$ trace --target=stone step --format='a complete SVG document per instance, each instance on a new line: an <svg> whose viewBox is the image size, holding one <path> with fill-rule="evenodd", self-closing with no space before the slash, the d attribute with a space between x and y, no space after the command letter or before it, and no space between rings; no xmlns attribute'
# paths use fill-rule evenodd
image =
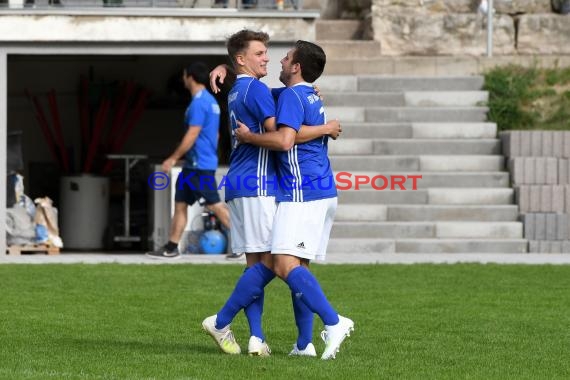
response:
<svg viewBox="0 0 570 380"><path fill-rule="evenodd" d="M358 156L334 156L330 157L332 167L334 171L347 171L356 170L374 172L395 172L402 171L409 172L411 171L416 172L420 170L420 158L416 156L384 156L360 155Z"/></svg>
<svg viewBox="0 0 570 380"><path fill-rule="evenodd" d="M342 131L341 138L338 140L339 144L346 138L413 138L413 123L375 123L353 122L343 122L341 119Z"/></svg>
<svg viewBox="0 0 570 380"><path fill-rule="evenodd" d="M431 92L438 91L478 91L483 88L484 80L483 76L408 76L386 75L323 75L316 83L322 92L356 92L360 91L369 92L386 92L427 91ZM401 60L405 60L404 56Z"/></svg>
<svg viewBox="0 0 570 380"><path fill-rule="evenodd" d="M378 139L387 138L440 139L455 139L459 138L464 139L488 139L497 137L497 127L495 123L479 122L451 122L423 123L419 122L409 123L385 123L363 122L345 122L341 121L343 131L340 142L346 138L374 138Z"/></svg>
<svg viewBox="0 0 570 380"><path fill-rule="evenodd" d="M371 76L359 75L357 79L357 91L375 91L388 92L393 91L397 92L414 91L477 91L483 89L484 79L482 76L459 76L455 77L451 76L447 77L443 76L434 77L418 76Z"/></svg>
<svg viewBox="0 0 570 380"><path fill-rule="evenodd" d="M486 239L523 239L523 224L520 222L436 222L436 230L435 237L446 239L463 238Z"/></svg>
<svg viewBox="0 0 570 380"><path fill-rule="evenodd" d="M430 222L395 222L389 221L385 222L357 221L355 222L335 222L331 232L331 238L385 238L402 239L411 238L415 239L424 238L432 238L453 239L460 238L489 239L522 239L523 230L523 226L521 222Z"/></svg>
<svg viewBox="0 0 570 380"><path fill-rule="evenodd" d="M367 204L338 204L335 216L335 223L341 221L382 221L387 219L387 205Z"/></svg>
<svg viewBox="0 0 570 380"><path fill-rule="evenodd" d="M509 172L443 172L439 173L427 172L417 173L423 177L416 180L418 189L427 188L449 187L460 188L483 187L495 188L508 187L510 183Z"/></svg>
<svg viewBox="0 0 570 380"><path fill-rule="evenodd" d="M424 190L390 191L364 190L344 190L342 191L338 191L338 196L339 204L347 205L354 204L394 205L395 204L428 204L428 190Z"/></svg>
<svg viewBox="0 0 570 380"><path fill-rule="evenodd" d="M510 179L508 172L404 172L379 172L347 171L345 172L335 172L335 179L339 189L355 188L358 180L358 189L373 189L372 184L377 189L385 187L387 191L392 187L400 189L398 183L402 183L402 186L406 189L413 190L414 187L418 189L435 188L441 187L446 188L456 188L487 187L492 188L509 187Z"/></svg>
<svg viewBox="0 0 570 380"><path fill-rule="evenodd" d="M500 153L501 149L501 143L499 139L473 139L469 140L457 139L449 139L445 140L435 139L383 139L373 141L374 154L389 155L409 155L413 154L424 155L495 155Z"/></svg>
<svg viewBox="0 0 570 380"><path fill-rule="evenodd" d="M481 155L475 156L453 155L399 156L393 155L389 156L375 155L335 155L330 157L333 170L337 172L344 171L356 171L381 173L386 172L441 172L456 171L485 172L500 171L504 170L504 157L496 155Z"/></svg>
<svg viewBox="0 0 570 380"><path fill-rule="evenodd" d="M321 92L339 93L346 92L358 92L358 77L355 75L322 75L315 83L319 88ZM325 100L324 100L326 105L326 98Z"/></svg>
<svg viewBox="0 0 570 380"><path fill-rule="evenodd" d="M347 139L342 133L341 137L336 140L329 140L328 149L329 155L360 155L358 154L373 155L374 151L375 140L369 138ZM344 132L344 126L343 129Z"/></svg>
<svg viewBox="0 0 570 380"><path fill-rule="evenodd" d="M453 139L457 138L468 139L488 139L497 137L497 127L495 123L483 122L479 122L471 123L467 122L463 123L459 122L453 123L440 122L438 123L412 123L412 137L419 139ZM343 135L345 129L343 124Z"/></svg>
<svg viewBox="0 0 570 380"><path fill-rule="evenodd" d="M360 20L317 20L315 24L316 28L316 40L320 43L321 41L336 40L357 40L362 38L363 31Z"/></svg>
<svg viewBox="0 0 570 380"><path fill-rule="evenodd" d="M348 56L354 59L365 58L373 58L380 55L380 43L376 41L352 40L354 41L319 41L319 45L323 48L328 59L344 58Z"/></svg>
<svg viewBox="0 0 570 380"><path fill-rule="evenodd" d="M526 253L528 250L528 241L521 239L399 239L395 241L395 249L397 253ZM373 248L370 244L364 248Z"/></svg>
<svg viewBox="0 0 570 380"><path fill-rule="evenodd" d="M354 106L350 107L346 107L332 106L325 108L326 116L328 120L337 119L341 122L341 125L345 123L350 123L357 122L361 123L366 121L366 107L356 107Z"/></svg>
<svg viewBox="0 0 570 380"><path fill-rule="evenodd" d="M332 106L349 106L372 107L401 106L424 107L453 107L457 106L461 107L476 106L486 104L488 100L488 93L484 91L441 91L437 92L427 91L421 91L417 92L322 92L324 102L327 107Z"/></svg>
<svg viewBox="0 0 570 380"><path fill-rule="evenodd" d="M360 121L407 122L405 121L414 122L482 122L487 120L488 107L377 107L375 108L367 108L364 113L364 120L358 119L353 121ZM327 108L327 115L330 111ZM355 116L359 116L358 112ZM344 119L338 118L342 121Z"/></svg>
<svg viewBox="0 0 570 380"><path fill-rule="evenodd" d="M334 238L329 241L327 252L332 253L412 253L512 253L528 253L528 241L523 239L411 239L375 239L353 238Z"/></svg>
<svg viewBox="0 0 570 380"><path fill-rule="evenodd" d="M383 219L378 220L401 221L514 221L518 220L518 206L514 205L390 205L386 207L386 215L382 215ZM346 207L351 207L354 205L346 205Z"/></svg>
<svg viewBox="0 0 570 380"><path fill-rule="evenodd" d="M488 205L513 204L514 198L514 190L511 188L468 188L464 189L460 188L432 188L427 189L428 195L428 204L436 204L441 205L445 204L468 205Z"/></svg>
<svg viewBox="0 0 570 380"><path fill-rule="evenodd" d="M405 238L432 238L436 237L436 223L424 222L342 222L335 221L331 231L331 239L338 238L386 238L390 239Z"/></svg>
<svg viewBox="0 0 570 380"><path fill-rule="evenodd" d="M438 107L442 106L446 107L461 106L459 107L476 106L487 104L488 98L488 92L484 91L409 91L404 92L405 104L406 106L429 107Z"/></svg>
<svg viewBox="0 0 570 380"><path fill-rule="evenodd" d="M440 55L402 56L390 56L384 55L372 58L363 58L353 59L348 56L341 58L328 59L324 72L326 76L394 76L455 77L462 77L480 74L498 66L504 66L512 64L528 67L538 67L557 69L566 61L568 55L553 55L549 54L537 55L526 54L512 55L497 55L488 58L485 54L476 56L464 54L445 56Z"/></svg>
<svg viewBox="0 0 570 380"><path fill-rule="evenodd" d="M324 75L389 75L400 76L407 75L416 76L420 75L425 76L461 76L477 74L482 72L489 68L505 64L504 56L500 56L490 59L485 56L480 57L468 56L380 56L372 58L367 58L353 59L349 57L327 59ZM513 63L520 62L521 56L509 57ZM533 64L530 60L535 57L528 56L529 65Z"/></svg>
<svg viewBox="0 0 570 380"><path fill-rule="evenodd" d="M327 249L327 253L348 253L352 252L365 253L395 253L395 240L391 239L348 239L338 238L329 240Z"/></svg>
<svg viewBox="0 0 570 380"><path fill-rule="evenodd" d="M452 155L448 156L442 155L427 155L423 156L420 156L420 170L423 172L428 172L432 171L436 172L457 171L469 172L473 171L478 172L491 171L501 171L505 170L505 157L498 155L478 155L474 156L466 155Z"/></svg>
<svg viewBox="0 0 570 380"><path fill-rule="evenodd" d="M488 109L487 107L362 107L350 106L344 107L336 106L326 107L326 114L328 119L339 119L341 123L352 122L383 122L394 123L417 122L486 122Z"/></svg>
<svg viewBox="0 0 570 380"><path fill-rule="evenodd" d="M419 204L442 205L509 205L513 204L514 196L514 190L511 188L435 188L412 190L368 190L364 189L356 190L354 186L351 189L338 191L339 203L344 204L349 204L354 203L361 204L366 203L392 205L401 204Z"/></svg>
<svg viewBox="0 0 570 380"><path fill-rule="evenodd" d="M413 186L409 179L405 184L406 190L390 190L390 185L385 189L379 189L387 185L387 182L382 179L374 180L377 187L374 191L389 193L406 193L412 191L420 193L427 192L427 196L426 201L421 203L433 205L509 205L513 204L514 196L514 189L509 187L499 188L488 187L474 188L443 188L445 187L423 189L418 186L416 190L412 190ZM350 184L346 181L337 181L337 186L341 186L339 192L355 191L362 192L371 188L358 185L353 180ZM421 179L417 179L417 183L421 183ZM398 185L393 188L399 189Z"/></svg>
<svg viewBox="0 0 570 380"><path fill-rule="evenodd" d="M494 155L501 153L501 143L499 139L472 139L468 140L460 139L379 139L375 140L369 139L339 139L329 144L329 155L356 155L360 154L399 155Z"/></svg>
<svg viewBox="0 0 570 380"><path fill-rule="evenodd" d="M404 93L400 93L388 92L384 93L380 92L322 92L323 100L324 103L327 108L333 106L347 106L368 107L391 106L398 107L406 106L405 96Z"/></svg>

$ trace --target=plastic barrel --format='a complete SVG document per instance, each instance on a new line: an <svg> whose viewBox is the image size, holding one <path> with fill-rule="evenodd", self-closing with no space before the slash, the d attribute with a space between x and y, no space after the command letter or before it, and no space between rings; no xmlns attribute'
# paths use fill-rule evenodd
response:
<svg viewBox="0 0 570 380"><path fill-rule="evenodd" d="M102 249L104 245L103 237L107 223L109 204L109 178L89 175L61 177L59 223L61 227L61 235L65 249L91 250Z"/></svg>

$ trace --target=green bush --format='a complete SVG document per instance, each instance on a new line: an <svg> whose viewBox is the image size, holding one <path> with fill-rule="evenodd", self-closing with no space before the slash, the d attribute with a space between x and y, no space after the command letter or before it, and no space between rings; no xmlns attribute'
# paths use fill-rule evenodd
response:
<svg viewBox="0 0 570 380"><path fill-rule="evenodd" d="M498 67L486 73L484 89L489 91L489 119L497 124L499 130L522 129L555 129L559 130L570 129L570 98L567 94L570 89L570 68L560 69L548 69L526 68L512 65L503 67Z"/></svg>

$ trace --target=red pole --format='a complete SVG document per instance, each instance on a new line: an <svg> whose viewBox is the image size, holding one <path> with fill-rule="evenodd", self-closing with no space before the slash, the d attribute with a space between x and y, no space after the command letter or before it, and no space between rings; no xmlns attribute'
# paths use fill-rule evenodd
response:
<svg viewBox="0 0 570 380"><path fill-rule="evenodd" d="M82 77L81 79L80 90L78 98L78 105L80 120L80 124L82 140L83 145L86 146L89 140L88 132L89 126L89 120L88 89L88 82L86 78Z"/></svg>
<svg viewBox="0 0 570 380"><path fill-rule="evenodd" d="M84 165L83 170L84 173L89 173L91 170L91 168L100 139L102 130L107 117L108 112L110 107L110 101L104 98L101 102L97 116L92 138Z"/></svg>
<svg viewBox="0 0 570 380"><path fill-rule="evenodd" d="M28 100L32 106L34 110L34 114L36 119L45 138L50 152L54 160L57 162L61 169L63 169L62 163L57 151L51 131L48 123L40 103L37 97L31 95L26 88L25 93Z"/></svg>
<svg viewBox="0 0 570 380"><path fill-rule="evenodd" d="M48 102L51 110L56 140L59 147L65 171L69 174L69 162L65 145L62 130L60 117L56 99L56 95L55 90L52 89L48 94Z"/></svg>
<svg viewBox="0 0 570 380"><path fill-rule="evenodd" d="M139 94L135 107L130 116L127 122L127 126L121 135L114 141L112 148L112 153L116 153L122 149L128 137L131 133L133 129L136 124L140 119L144 110L148 96L150 93L147 89L143 89ZM112 161L108 160L103 169L103 174L108 174L112 168Z"/></svg>

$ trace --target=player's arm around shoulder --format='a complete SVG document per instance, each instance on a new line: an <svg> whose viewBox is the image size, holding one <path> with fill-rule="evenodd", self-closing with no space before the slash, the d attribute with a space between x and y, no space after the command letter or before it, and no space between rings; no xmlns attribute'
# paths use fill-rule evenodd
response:
<svg viewBox="0 0 570 380"><path fill-rule="evenodd" d="M295 144L299 144L307 142L327 135L333 139L336 140L342 131L341 123L336 119L330 121L325 124L316 126L312 126L302 125L295 139Z"/></svg>
<svg viewBox="0 0 570 380"><path fill-rule="evenodd" d="M235 138L241 143L245 143L277 151L288 151L295 145L295 137L297 133L294 129L283 125L276 131L262 134L252 133L246 125L238 121L237 122L238 126L235 130Z"/></svg>

